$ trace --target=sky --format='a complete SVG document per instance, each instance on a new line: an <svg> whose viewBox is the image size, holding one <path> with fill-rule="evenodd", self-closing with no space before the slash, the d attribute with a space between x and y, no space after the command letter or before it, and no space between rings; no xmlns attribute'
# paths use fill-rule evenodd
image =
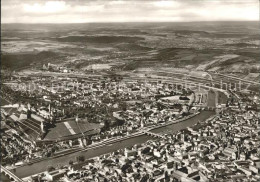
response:
<svg viewBox="0 0 260 182"><path fill-rule="evenodd" d="M259 21L259 0L53 0L1 0L1 22L4 23L76 23L99 22L178 22L201 21Z"/></svg>

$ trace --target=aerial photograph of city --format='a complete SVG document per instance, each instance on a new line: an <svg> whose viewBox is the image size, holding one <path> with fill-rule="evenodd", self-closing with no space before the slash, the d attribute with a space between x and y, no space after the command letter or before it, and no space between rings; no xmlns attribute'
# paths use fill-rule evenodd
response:
<svg viewBox="0 0 260 182"><path fill-rule="evenodd" d="M28 0L2 0L1 5L1 140L1 181L28 182L183 182L260 182L260 177L260 88L260 43L259 0Z"/></svg>

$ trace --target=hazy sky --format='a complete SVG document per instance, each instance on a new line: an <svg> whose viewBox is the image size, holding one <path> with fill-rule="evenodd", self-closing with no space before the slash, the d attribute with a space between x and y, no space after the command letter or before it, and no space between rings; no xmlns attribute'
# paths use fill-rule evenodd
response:
<svg viewBox="0 0 260 182"><path fill-rule="evenodd" d="M37 0L2 0L1 13L1 19L2 23L72 23L95 22L153 22L186 21L236 21L259 20L259 0L163 0L84 0L63 0L59 1Z"/></svg>

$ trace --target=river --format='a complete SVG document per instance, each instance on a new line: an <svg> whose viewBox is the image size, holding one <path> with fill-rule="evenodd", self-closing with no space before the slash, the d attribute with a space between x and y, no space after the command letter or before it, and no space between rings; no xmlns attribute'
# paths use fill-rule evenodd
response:
<svg viewBox="0 0 260 182"><path fill-rule="evenodd" d="M10 182L11 181L8 176L7 176L2 173L1 172L1 176L0 181L3 182Z"/></svg>
<svg viewBox="0 0 260 182"><path fill-rule="evenodd" d="M1 105L1 106L8 105L11 103L2 97L0 97Z"/></svg>
<svg viewBox="0 0 260 182"><path fill-rule="evenodd" d="M22 178L46 171L48 166L50 165L54 167L58 165L64 165L68 164L70 160L74 160L75 161L77 156L81 155L85 156L85 159L87 159L115 151L122 148L133 146L134 144L138 144L143 143L153 138L149 136L145 135L135 137L131 138L105 146L101 146L95 149L90 149L86 151L82 151L73 153L65 156L63 156L56 158L49 158L45 160L39 162L24 166L19 167L14 170L12 170L13 173L19 177ZM171 133L184 129L193 125L200 121L204 121L211 116L215 114L215 112L211 111L202 111L201 113L195 116L184 121L166 126L156 129L152 130L152 132L159 133Z"/></svg>

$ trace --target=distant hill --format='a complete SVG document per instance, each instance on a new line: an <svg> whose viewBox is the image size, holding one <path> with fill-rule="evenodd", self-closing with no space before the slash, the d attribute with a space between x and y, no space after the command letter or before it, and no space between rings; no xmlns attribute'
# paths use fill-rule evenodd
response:
<svg viewBox="0 0 260 182"><path fill-rule="evenodd" d="M12 70L19 70L21 69L30 67L33 64L44 64L50 62L55 62L55 59L61 58L62 56L57 54L53 52L48 51L44 51L39 53L33 54L32 53L26 54L2 54L1 57L1 64L2 68L8 68Z"/></svg>
<svg viewBox="0 0 260 182"><path fill-rule="evenodd" d="M259 48L260 42L259 22L181 22L177 23L118 23L104 24L100 23L94 24L61 24L57 25L51 24L3 24L2 29L2 52L1 59L2 69L7 68L14 70L19 70L33 66L40 66L45 63L51 63L64 64L77 69L82 69L91 65L99 64L97 65L105 64L104 68L111 68L111 70L134 70L138 68L143 68L172 67L192 70L215 71L230 72L234 71L247 72L254 70L259 64L260 56Z"/></svg>

